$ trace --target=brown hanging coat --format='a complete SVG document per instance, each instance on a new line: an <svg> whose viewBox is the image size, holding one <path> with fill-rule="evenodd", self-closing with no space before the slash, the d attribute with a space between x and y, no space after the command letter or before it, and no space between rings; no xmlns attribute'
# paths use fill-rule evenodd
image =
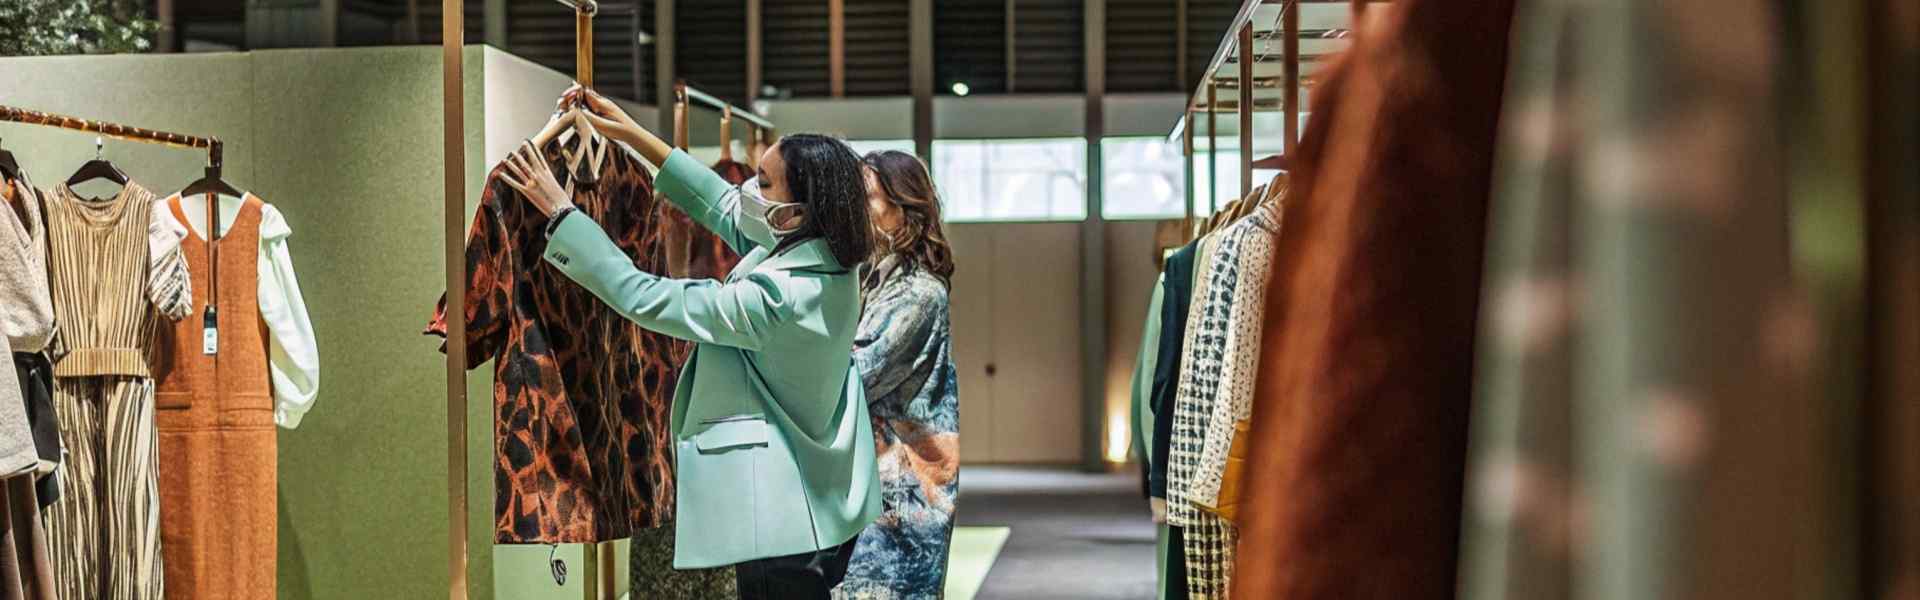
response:
<svg viewBox="0 0 1920 600"><path fill-rule="evenodd" d="M1240 510L1243 522L1232 598L1268 600L1432 600L1453 598L1487 198L1490 193L1494 135L1501 102L1512 0L1473 3L1406 0L1369 6L1357 23L1355 45L1320 75L1311 119L1297 152L1286 229L1277 246L1251 427L1252 445Z"/></svg>

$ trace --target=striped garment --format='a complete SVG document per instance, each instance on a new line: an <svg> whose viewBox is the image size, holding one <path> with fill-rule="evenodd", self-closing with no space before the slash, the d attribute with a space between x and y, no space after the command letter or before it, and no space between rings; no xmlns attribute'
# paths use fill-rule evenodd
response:
<svg viewBox="0 0 1920 600"><path fill-rule="evenodd" d="M115 199L83 200L63 184L46 197L49 278L61 344L69 351L55 366L54 402L68 456L59 499L49 507L47 522L61 600L145 600L163 597L163 576L160 554L154 391L146 359L160 318L178 320L191 310L191 283L178 245L187 233L176 221L154 213L162 208L151 193L129 182Z"/></svg>
<svg viewBox="0 0 1920 600"><path fill-rule="evenodd" d="M1189 314L1169 446L1167 498L1167 518L1169 525L1186 528L1184 539L1189 598L1199 600L1225 598L1232 560L1231 527L1216 515L1199 510L1193 503L1192 486L1200 465L1208 422L1220 395L1227 337L1235 307L1232 300L1241 278L1237 258L1243 239L1218 233L1203 242L1201 255L1195 264L1204 265Z"/></svg>
<svg viewBox="0 0 1920 600"><path fill-rule="evenodd" d="M134 183L126 184L117 198L99 201L81 198L63 184L46 197L49 278L62 342L68 354L55 365L56 377L111 375L148 377L147 353L160 317L178 321L191 309L190 279L179 246L187 231L163 212L164 208L151 193Z"/></svg>
<svg viewBox="0 0 1920 600"><path fill-rule="evenodd" d="M69 451L60 499L49 508L47 523L58 598L62 600L146 600L162 598L164 576L160 554L160 525L153 381L147 377L111 376L56 378L54 397L61 433Z"/></svg>

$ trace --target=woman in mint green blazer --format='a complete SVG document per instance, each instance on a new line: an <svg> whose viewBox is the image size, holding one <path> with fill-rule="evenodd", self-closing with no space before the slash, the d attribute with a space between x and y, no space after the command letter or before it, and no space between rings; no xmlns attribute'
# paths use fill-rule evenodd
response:
<svg viewBox="0 0 1920 600"><path fill-rule="evenodd" d="M850 358L861 308L858 266L868 253L870 238L861 161L842 141L815 135L786 136L763 155L757 178L738 188L638 125L615 104L591 92L573 91L568 96L582 96L592 122L608 137L627 144L660 169L655 183L669 200L744 256L726 281L672 279L639 271L590 218L577 212L531 143L508 159L509 181L552 219L545 260L641 327L697 343L676 388L670 423L676 444L677 481L675 567L685 569L735 565L742 598L825 598L845 573L854 538L881 513L874 444L864 390Z"/></svg>

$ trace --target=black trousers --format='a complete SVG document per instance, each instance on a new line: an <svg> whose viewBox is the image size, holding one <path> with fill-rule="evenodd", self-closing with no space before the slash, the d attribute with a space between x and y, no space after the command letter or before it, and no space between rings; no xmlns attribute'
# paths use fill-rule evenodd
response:
<svg viewBox="0 0 1920 600"><path fill-rule="evenodd" d="M807 553L749 561L735 565L740 600L828 600L832 589L844 580L858 536L842 545Z"/></svg>
<svg viewBox="0 0 1920 600"><path fill-rule="evenodd" d="M1169 549L1164 582L1165 598L1172 599L1189 597L1189 587L1186 576L1187 572L1184 545L1184 529L1180 527L1169 526Z"/></svg>
<svg viewBox="0 0 1920 600"><path fill-rule="evenodd" d="M26 404L26 414L38 456L43 460L57 462L63 459L57 419L54 413L52 394L52 364L43 353L14 353L12 357ZM58 472L39 478L35 485L41 508L46 508L59 498Z"/></svg>

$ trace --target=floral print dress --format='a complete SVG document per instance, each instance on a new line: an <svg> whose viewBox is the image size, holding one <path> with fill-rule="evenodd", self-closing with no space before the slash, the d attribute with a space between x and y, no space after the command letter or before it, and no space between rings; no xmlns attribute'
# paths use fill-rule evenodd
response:
<svg viewBox="0 0 1920 600"><path fill-rule="evenodd" d="M855 341L854 360L864 383L875 434L884 508L882 516L859 536L844 583L835 591L835 598L880 600L942 598L957 491L959 462L957 372L953 362L947 284L912 264L888 258L871 267L864 291L864 309Z"/></svg>

